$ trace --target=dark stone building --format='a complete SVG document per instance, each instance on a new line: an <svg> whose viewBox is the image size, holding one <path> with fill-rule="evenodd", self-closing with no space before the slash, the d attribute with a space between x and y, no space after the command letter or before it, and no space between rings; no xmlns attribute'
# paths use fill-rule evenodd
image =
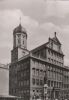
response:
<svg viewBox="0 0 69 100"><path fill-rule="evenodd" d="M69 68L66 66L64 66L64 53L63 55L61 44L56 35L56 31L53 38L49 38L48 42L30 51L27 50L27 33L25 29L20 25L14 29L13 34L13 50L11 52L11 63L9 67L9 94L17 96L22 97L26 100L32 100L34 97L35 95L35 98L43 98L43 91L44 81L44 77L46 77L46 79L48 86L48 97L50 98L54 97L53 98L57 99L61 98L61 99L62 100L62 98L67 98L69 97Z"/></svg>

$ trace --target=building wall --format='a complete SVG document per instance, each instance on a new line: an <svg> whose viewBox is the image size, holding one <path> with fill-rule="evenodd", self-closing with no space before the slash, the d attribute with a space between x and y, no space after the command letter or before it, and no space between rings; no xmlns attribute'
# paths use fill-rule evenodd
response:
<svg viewBox="0 0 69 100"><path fill-rule="evenodd" d="M44 75L46 72L46 67L45 63L41 63L40 61L33 59L31 59L31 63L30 68L31 72L30 70L31 74L30 72L30 80L31 78L30 85L30 94L32 99L34 96L35 95L38 97L42 95L43 89L44 79Z"/></svg>
<svg viewBox="0 0 69 100"><path fill-rule="evenodd" d="M61 67L64 67L64 58L63 54L60 54L60 53L53 50L49 48L48 47L46 51L47 57L47 61L53 64L57 65Z"/></svg>
<svg viewBox="0 0 69 100"><path fill-rule="evenodd" d="M29 51L24 49L18 48L18 59L19 59L29 54Z"/></svg>
<svg viewBox="0 0 69 100"><path fill-rule="evenodd" d="M9 94L12 95L26 97L28 98L30 93L30 66L29 59L25 59L19 62L17 62L15 63L10 65L9 70L10 68L10 72L9 77L10 77L9 82L9 88L10 86L9 90Z"/></svg>
<svg viewBox="0 0 69 100"><path fill-rule="evenodd" d="M34 58L32 59L31 60L31 77L30 75L31 79L31 84L30 89L31 87L31 94L33 98L34 94L38 95L38 96L42 95L40 96L44 95L42 94L44 83L44 76L47 75L48 87L49 92L48 90L49 94L50 92L49 96L51 96L51 92L54 86L55 87L57 88L55 89L59 91L62 87L63 81L63 73L62 68L56 66L51 64L44 61L41 61L36 58L37 59Z"/></svg>

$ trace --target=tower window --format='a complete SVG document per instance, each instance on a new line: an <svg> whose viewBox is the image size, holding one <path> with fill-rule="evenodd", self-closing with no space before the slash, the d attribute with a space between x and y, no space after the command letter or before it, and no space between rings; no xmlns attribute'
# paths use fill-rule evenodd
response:
<svg viewBox="0 0 69 100"><path fill-rule="evenodd" d="M24 45L24 40L23 43Z"/></svg>
<svg viewBox="0 0 69 100"><path fill-rule="evenodd" d="M18 35L18 44L22 43L21 42L21 35Z"/></svg>

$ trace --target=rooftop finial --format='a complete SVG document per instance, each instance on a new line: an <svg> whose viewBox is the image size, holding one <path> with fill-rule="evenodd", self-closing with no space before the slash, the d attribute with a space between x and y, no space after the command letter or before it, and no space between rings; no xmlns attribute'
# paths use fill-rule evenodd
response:
<svg viewBox="0 0 69 100"><path fill-rule="evenodd" d="M20 17L20 25L21 23L21 15Z"/></svg>
<svg viewBox="0 0 69 100"><path fill-rule="evenodd" d="M55 36L56 38L56 34L57 34L55 31Z"/></svg>

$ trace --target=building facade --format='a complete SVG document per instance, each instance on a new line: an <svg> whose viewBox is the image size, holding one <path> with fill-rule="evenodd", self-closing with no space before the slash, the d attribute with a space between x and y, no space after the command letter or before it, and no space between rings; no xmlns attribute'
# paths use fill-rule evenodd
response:
<svg viewBox="0 0 69 100"><path fill-rule="evenodd" d="M53 38L49 38L47 43L44 44L32 50L31 51L27 50L27 33L25 29L19 23L19 26L14 29L13 34L13 50L11 52L11 63L9 67L9 94L12 95L23 97L26 100L31 100L35 98L39 98L43 99L44 95L43 94L43 87L45 83L44 82L44 78L46 78L46 81L48 85L48 98L51 99L53 98L62 100L64 98L68 98L69 96L69 68L66 66L64 66L64 55L62 51L62 46L56 35L56 31L54 34L54 36Z"/></svg>

